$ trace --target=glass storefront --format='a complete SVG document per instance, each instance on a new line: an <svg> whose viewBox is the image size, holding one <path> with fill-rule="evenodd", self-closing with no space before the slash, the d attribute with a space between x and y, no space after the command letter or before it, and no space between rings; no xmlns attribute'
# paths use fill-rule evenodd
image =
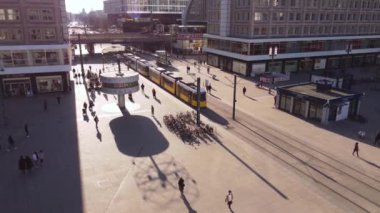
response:
<svg viewBox="0 0 380 213"><path fill-rule="evenodd" d="M327 68L330 69L338 69L340 66L340 58L336 57L334 58L329 58L327 64Z"/></svg>
<svg viewBox="0 0 380 213"><path fill-rule="evenodd" d="M3 79L4 95L9 97L12 96L29 96L33 95L33 91L32 91L30 78L12 78L8 79Z"/></svg>
<svg viewBox="0 0 380 213"><path fill-rule="evenodd" d="M300 64L299 69L300 72L308 71L312 71L313 67L313 61L314 60L308 58L300 60Z"/></svg>
<svg viewBox="0 0 380 213"><path fill-rule="evenodd" d="M266 63L253 63L252 66L251 77L255 77L257 74L264 73L266 69Z"/></svg>
<svg viewBox="0 0 380 213"><path fill-rule="evenodd" d="M207 56L207 63L212 66L218 67L218 56L213 55L209 54Z"/></svg>
<svg viewBox="0 0 380 213"><path fill-rule="evenodd" d="M268 62L268 71L271 72L282 72L282 61L272 61L274 62L270 61L272 62Z"/></svg>
<svg viewBox="0 0 380 213"><path fill-rule="evenodd" d="M284 71L287 72L296 72L298 68L298 61L296 60L292 60L290 61L285 61L284 64L285 62L284 67Z"/></svg>
<svg viewBox="0 0 380 213"><path fill-rule="evenodd" d="M233 72L239 73L243 75L246 75L247 66L245 62L242 62L234 60L233 62L233 66L232 68Z"/></svg>
<svg viewBox="0 0 380 213"><path fill-rule="evenodd" d="M61 76L45 76L41 77L36 77L37 88L38 92L43 93L52 92L63 91L63 87L62 78Z"/></svg>
<svg viewBox="0 0 380 213"><path fill-rule="evenodd" d="M326 61L328 61L324 58L317 58L316 60L315 58L314 66L314 70L326 69Z"/></svg>

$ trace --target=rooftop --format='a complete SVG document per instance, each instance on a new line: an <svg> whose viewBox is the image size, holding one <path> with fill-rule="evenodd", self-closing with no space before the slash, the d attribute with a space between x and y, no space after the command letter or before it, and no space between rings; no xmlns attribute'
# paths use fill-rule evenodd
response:
<svg viewBox="0 0 380 213"><path fill-rule="evenodd" d="M325 91L317 91L317 85L313 83L307 83L309 84L296 85L285 87L282 88L292 92L301 94L314 97L328 101L338 98L340 98L350 96L357 95L356 93L352 92L344 91L333 88L329 90Z"/></svg>

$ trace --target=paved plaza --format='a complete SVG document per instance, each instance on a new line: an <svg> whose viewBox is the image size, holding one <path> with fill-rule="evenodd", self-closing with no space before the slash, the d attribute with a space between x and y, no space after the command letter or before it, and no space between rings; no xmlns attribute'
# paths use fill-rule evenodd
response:
<svg viewBox="0 0 380 213"><path fill-rule="evenodd" d="M12 135L18 148L9 152L2 150L0 156L1 173L0 178L0 212L108 212L112 213L201 212L209 213L230 212L225 201L228 190L232 190L234 197L232 211L238 213L265 212L380 212L380 150L370 143L380 125L379 91L373 90L371 85L361 85L353 88L366 92L361 112L369 120L366 124L344 121L323 127L316 123L303 120L273 108L273 95L265 89L259 89L248 79L238 79L237 121L231 120L232 86L232 75L213 68L210 73L218 75L214 81L203 66L199 74L192 65L192 74L188 78L200 76L203 83L206 78L213 86L212 95L208 96L209 109L203 111L202 120L215 128L217 137L194 144L185 143L167 129L163 122L163 116L170 113L184 112L192 109L140 75L140 83L145 83L145 93L139 92L133 95L134 102L126 100L126 111L121 111L117 106L116 96L86 92L84 85L73 81L73 91L69 93L51 94L30 97L1 99L0 142L3 148L7 146L8 134ZM30 155L39 149L44 149L46 161L42 168L35 168L29 175L18 172L18 160L21 155ZM94 112L100 119L97 130L92 115L82 116L82 105L91 99L95 100ZM360 158L351 156L358 129L368 131L368 137L360 143ZM187 64L192 64L193 60L173 61L179 72L185 72ZM180 176L185 180L184 196L179 192L177 183ZM23 126L27 122L29 126L31 137L26 139ZM150 92L153 87L157 92L157 100L153 99ZM93 70L99 70L103 64L91 64ZM106 71L113 71L115 66L106 63ZM247 97L241 91L244 86L248 88ZM155 116L151 115L150 106L155 106ZM45 99L49 107L44 112L43 103ZM61 97L61 104L56 101L57 95Z"/></svg>

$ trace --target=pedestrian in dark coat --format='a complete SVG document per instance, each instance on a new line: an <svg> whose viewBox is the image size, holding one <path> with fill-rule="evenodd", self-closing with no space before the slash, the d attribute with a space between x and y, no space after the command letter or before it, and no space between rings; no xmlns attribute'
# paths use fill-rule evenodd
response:
<svg viewBox="0 0 380 213"><path fill-rule="evenodd" d="M25 123L24 128L26 135L26 137L29 138L30 136L28 126L28 124L26 124Z"/></svg>
<svg viewBox="0 0 380 213"><path fill-rule="evenodd" d="M31 171L33 167L33 163L31 158L28 156L25 157L26 167L27 171L30 172Z"/></svg>
<svg viewBox="0 0 380 213"><path fill-rule="evenodd" d="M247 90L245 86L243 88L243 95L245 95Z"/></svg>
<svg viewBox="0 0 380 213"><path fill-rule="evenodd" d="M87 103L85 102L84 101L83 108L87 110Z"/></svg>
<svg viewBox="0 0 380 213"><path fill-rule="evenodd" d="M55 98L57 99L57 103L60 104L61 102L61 98L62 97L58 96Z"/></svg>
<svg viewBox="0 0 380 213"><path fill-rule="evenodd" d="M182 194L183 194L184 188L185 187L184 180L181 176L178 182L178 187L181 193Z"/></svg>
<svg viewBox="0 0 380 213"><path fill-rule="evenodd" d="M156 93L155 89L152 89L152 94L155 99L156 97Z"/></svg>
<svg viewBox="0 0 380 213"><path fill-rule="evenodd" d="M359 147L358 142L356 142L354 148L352 155L354 155L355 152L359 158Z"/></svg>
<svg viewBox="0 0 380 213"><path fill-rule="evenodd" d="M96 124L96 129L98 129L98 124L99 120L97 116L98 115L95 115L94 120Z"/></svg>
<svg viewBox="0 0 380 213"><path fill-rule="evenodd" d="M19 169L24 175L27 168L25 167L27 167L25 158L23 158L25 157L21 155L19 159L18 166Z"/></svg>
<svg viewBox="0 0 380 213"><path fill-rule="evenodd" d="M94 106L94 103L91 99L89 102L89 109L91 112Z"/></svg>

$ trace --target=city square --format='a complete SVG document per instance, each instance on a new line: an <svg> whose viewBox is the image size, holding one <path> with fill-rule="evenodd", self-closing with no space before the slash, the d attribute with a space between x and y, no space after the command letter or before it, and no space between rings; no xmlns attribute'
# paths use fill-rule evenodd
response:
<svg viewBox="0 0 380 213"><path fill-rule="evenodd" d="M230 212L241 213L264 212L380 212L380 29L380 0L299 1L223 0L187 0L165 1L105 0L80 1L70 0L18 0L0 2L0 168L0 212L127 213L209 213Z"/></svg>

